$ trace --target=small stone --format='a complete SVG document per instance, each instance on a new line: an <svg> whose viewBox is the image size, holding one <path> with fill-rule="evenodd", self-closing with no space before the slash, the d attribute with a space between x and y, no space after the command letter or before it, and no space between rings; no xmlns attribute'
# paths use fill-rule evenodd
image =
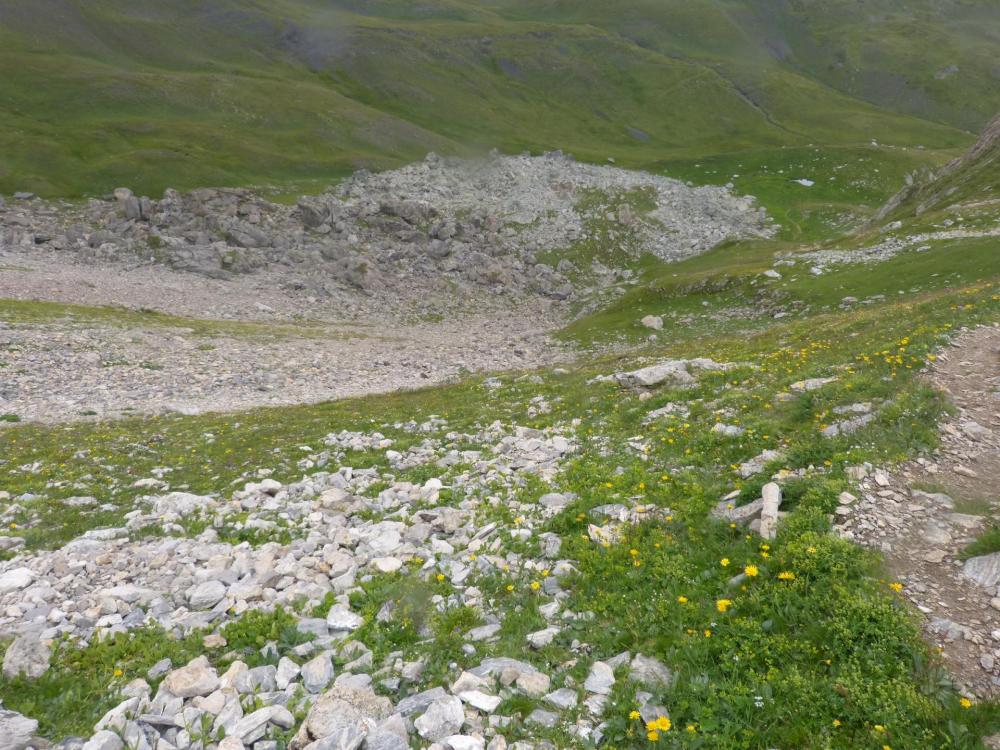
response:
<svg viewBox="0 0 1000 750"><path fill-rule="evenodd" d="M25 567L18 567L0 574L0 596L26 588L34 581L35 575L31 570Z"/></svg>
<svg viewBox="0 0 1000 750"><path fill-rule="evenodd" d="M101 730L96 733L84 744L82 750L122 750L124 743L117 733L107 730Z"/></svg>
<svg viewBox="0 0 1000 750"><path fill-rule="evenodd" d="M986 588L995 588L1000 581L1000 552L969 558L963 566L963 575Z"/></svg>
<svg viewBox="0 0 1000 750"><path fill-rule="evenodd" d="M458 697L464 702L478 710L488 713L494 712L502 701L500 697L487 694L477 690L469 690L458 693Z"/></svg>
<svg viewBox="0 0 1000 750"><path fill-rule="evenodd" d="M781 487L775 482L769 482L762 487L762 497L763 501L760 518L760 537L772 541L776 535L779 509L782 501Z"/></svg>
<svg viewBox="0 0 1000 750"><path fill-rule="evenodd" d="M630 664L630 679L643 683L651 687L667 687L673 682L673 674L667 666L654 658L640 654L636 654Z"/></svg>
<svg viewBox="0 0 1000 750"><path fill-rule="evenodd" d="M561 688L544 696L544 700L551 705L561 710L568 710L575 707L578 701L577 692L569 688Z"/></svg>
<svg viewBox="0 0 1000 750"><path fill-rule="evenodd" d="M19 676L23 676L29 679L36 679L40 677L48 670L51 651L50 643L41 639L39 631L29 631L16 638L8 647L3 660L2 673L4 677L11 679Z"/></svg>
<svg viewBox="0 0 1000 750"><path fill-rule="evenodd" d="M445 739L444 744L451 750L484 750L485 741L481 738L467 735L453 735Z"/></svg>
<svg viewBox="0 0 1000 750"><path fill-rule="evenodd" d="M207 658L203 656L194 660L184 667L170 672L164 680L164 685L171 694L183 698L208 695L219 687L220 682L215 670L209 666Z"/></svg>
<svg viewBox="0 0 1000 750"><path fill-rule="evenodd" d="M302 665L301 672L304 688L311 693L320 693L330 684L334 676L334 669L329 652L324 652Z"/></svg>
<svg viewBox="0 0 1000 750"><path fill-rule="evenodd" d="M555 637L561 630L556 627L549 627L542 630L531 633L527 635L528 642L532 647L537 649L542 648L552 643Z"/></svg>
<svg viewBox="0 0 1000 750"><path fill-rule="evenodd" d="M287 657L282 657L279 661L276 673L276 685L279 690L283 690L299 676L301 669L297 663Z"/></svg>
<svg viewBox="0 0 1000 750"><path fill-rule="evenodd" d="M534 672L530 673L522 673L517 676L515 683L517 689L526 694L533 697L540 697L549 691L551 681L547 674L539 672Z"/></svg>
<svg viewBox="0 0 1000 750"><path fill-rule="evenodd" d="M550 729L555 727L559 721L559 714L541 709L535 709L527 718L528 723L533 724Z"/></svg>
<svg viewBox="0 0 1000 750"><path fill-rule="evenodd" d="M427 709L414 723L414 727L423 739L433 742L437 742L458 733L465 721L465 716L461 700L454 696L447 696L436 700L429 705Z"/></svg>
<svg viewBox="0 0 1000 750"><path fill-rule="evenodd" d="M192 609L197 610L203 610L210 609L222 600L226 593L226 586L220 581L215 580L205 582L194 587L189 593L189 603Z"/></svg>
<svg viewBox="0 0 1000 750"><path fill-rule="evenodd" d="M343 605L335 605L328 613L326 620L328 626L331 630L338 631L353 631L360 627L364 624L364 619Z"/></svg>
<svg viewBox="0 0 1000 750"><path fill-rule="evenodd" d="M6 750L25 750L32 745L32 741L38 729L38 721L24 716L16 712L0 708L0 746ZM86 750L121 750L122 744L120 740L117 747L107 747L95 746Z"/></svg>
<svg viewBox="0 0 1000 750"><path fill-rule="evenodd" d="M601 661L595 661L587 677L583 686L588 692L606 695L610 693L615 681L614 671L609 665Z"/></svg>

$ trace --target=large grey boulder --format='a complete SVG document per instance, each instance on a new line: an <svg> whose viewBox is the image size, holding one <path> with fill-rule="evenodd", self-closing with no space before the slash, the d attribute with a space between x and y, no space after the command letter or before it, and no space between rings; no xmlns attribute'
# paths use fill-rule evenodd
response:
<svg viewBox="0 0 1000 750"><path fill-rule="evenodd" d="M693 372L700 370L712 371L729 369L734 365L723 363L718 363L708 358L696 358L694 359L666 360L650 366L633 371L615 374L615 379L622 385L633 387L651 387L667 382L679 385L691 385L697 382Z"/></svg>
<svg viewBox="0 0 1000 750"><path fill-rule="evenodd" d="M30 744L38 728L38 722L13 711L0 709L0 748L7 750L25 750Z"/></svg>
<svg viewBox="0 0 1000 750"><path fill-rule="evenodd" d="M979 556L968 559L963 566L963 574L968 578L987 589L994 589L1000 582L1000 551L986 555Z"/></svg>
<svg viewBox="0 0 1000 750"><path fill-rule="evenodd" d="M51 650L50 642L42 640L38 631L30 631L21 635L13 641L6 651L3 661L2 674L8 679L23 676L33 680L42 676L48 669Z"/></svg>
<svg viewBox="0 0 1000 750"><path fill-rule="evenodd" d="M646 656L640 653L634 656L630 664L630 679L654 687L668 687L673 679L673 673L666 665L654 658Z"/></svg>
<svg viewBox="0 0 1000 750"><path fill-rule="evenodd" d="M610 693L615 683L615 678L614 671L611 666L602 661L595 661L584 683L584 688L589 692L605 695Z"/></svg>
<svg viewBox="0 0 1000 750"><path fill-rule="evenodd" d="M163 684L172 695L184 698L191 698L210 694L219 687L220 681L215 669L210 666L206 657L202 656L197 658L184 667L170 672L166 677Z"/></svg>
<svg viewBox="0 0 1000 750"><path fill-rule="evenodd" d="M310 693L319 693L327 687L334 678L334 668L329 652L323 652L301 666L301 674L304 688Z"/></svg>
<svg viewBox="0 0 1000 750"><path fill-rule="evenodd" d="M25 567L18 567L0 574L0 596L26 588L34 581L35 575L31 570Z"/></svg>
<svg viewBox="0 0 1000 750"><path fill-rule="evenodd" d="M227 588L225 584L217 580L212 580L194 586L188 593L190 607L194 610L206 610L211 608L217 604L225 597Z"/></svg>
<svg viewBox="0 0 1000 750"><path fill-rule="evenodd" d="M458 733L465 721L464 709L461 700L456 696L449 695L432 702L424 713L414 723L415 728L422 738L431 742L438 742Z"/></svg>
<svg viewBox="0 0 1000 750"><path fill-rule="evenodd" d="M350 750L359 746L369 732L393 713L393 706L389 699L375 695L372 691L336 686L318 698L290 744L290 750L300 750L317 741L324 742L316 748L343 748Z"/></svg>

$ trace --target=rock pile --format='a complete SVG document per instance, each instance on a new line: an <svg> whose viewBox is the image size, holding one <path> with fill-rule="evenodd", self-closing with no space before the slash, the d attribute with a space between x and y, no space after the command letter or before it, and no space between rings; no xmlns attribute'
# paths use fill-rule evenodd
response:
<svg viewBox="0 0 1000 750"><path fill-rule="evenodd" d="M574 293L566 273L575 267L570 259L554 265L539 260L538 253L565 249L586 236L592 216L580 201L596 192L617 195L641 189L652 195L656 206L645 214L624 206L611 217L596 217L635 237L635 252L649 252L666 259L679 259L708 249L724 239L770 233L765 216L752 200L715 187L692 188L674 180L610 167L583 165L557 153L540 157L496 155L476 162L430 156L421 163L379 174L359 172L324 195L302 198L295 207L272 203L245 189L199 189L183 195L170 189L157 201L119 188L111 201L93 200L81 208L35 200L0 205L0 251L53 251L74 256L82 262L151 262L218 279L280 267L288 285L315 296L390 292L407 299L427 294L428 288L455 293L455 284L476 292L565 299Z"/></svg>

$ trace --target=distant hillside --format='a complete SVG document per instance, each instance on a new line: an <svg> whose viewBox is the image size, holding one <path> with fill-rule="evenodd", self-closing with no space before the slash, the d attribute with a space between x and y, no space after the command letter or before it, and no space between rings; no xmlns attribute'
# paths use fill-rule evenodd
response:
<svg viewBox="0 0 1000 750"><path fill-rule="evenodd" d="M103 192L122 183L153 194L168 186L263 184L306 186L363 166L381 168L418 158L429 150L459 153L496 147L509 151L564 148L581 158L635 165L753 148L878 142L933 148L957 148L1000 107L999 8L995 2L873 0L864 4L802 0L364 0L200 0L6 0L0 7L0 192L23 190L70 196Z"/></svg>
<svg viewBox="0 0 1000 750"><path fill-rule="evenodd" d="M989 123L975 143L967 152L947 164L937 171L913 180L884 207L877 213L877 219L902 218L962 207L969 208L1000 202L1000 114Z"/></svg>

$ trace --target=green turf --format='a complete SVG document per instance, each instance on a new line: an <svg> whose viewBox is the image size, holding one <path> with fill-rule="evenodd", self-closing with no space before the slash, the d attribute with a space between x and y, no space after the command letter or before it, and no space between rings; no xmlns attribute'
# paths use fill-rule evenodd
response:
<svg viewBox="0 0 1000 750"><path fill-rule="evenodd" d="M155 196L168 186L253 185L273 191L315 191L360 166L381 168L420 158L429 150L469 154L496 147L511 151L563 148L584 159L640 166L770 148L835 145L859 149L873 141L902 149L899 159L915 168L941 162L930 150L962 148L1000 102L987 80L993 63L982 26L996 15L988 3L963 3L946 14L926 0L905 11L884 0L884 22L862 25L847 3L805 5L774 10L755 0L602 3L444 2L321 3L314 0L286 0L268 6L233 0L192 3L44 0L44 12L25 0L13 0L0 9L0 191L30 190L48 196L102 195L121 183ZM901 99L857 87L866 75L892 77L901 67L910 69ZM939 83L932 74L953 52L962 72ZM927 55L916 27L935 36L934 55ZM872 55L873 34L889 34ZM853 65L861 76L843 75Z"/></svg>

